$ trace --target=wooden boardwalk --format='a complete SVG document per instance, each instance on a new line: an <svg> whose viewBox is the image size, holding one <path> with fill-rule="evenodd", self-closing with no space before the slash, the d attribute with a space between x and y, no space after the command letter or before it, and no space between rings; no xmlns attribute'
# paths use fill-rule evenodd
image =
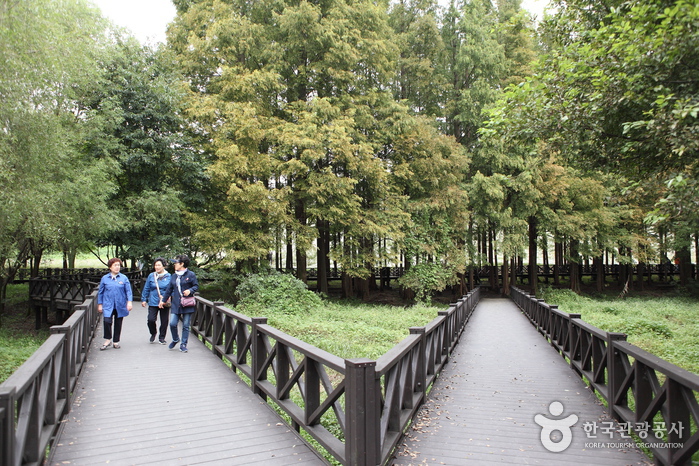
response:
<svg viewBox="0 0 699 466"><path fill-rule="evenodd" d="M78 385L76 397L50 460L51 465L91 465L98 464L121 465L192 465L196 464L251 465L327 464L293 429L281 422L271 409L242 381L195 338L190 338L188 354L180 353L179 349L169 350L166 345L150 344L146 321L146 310L137 301L129 317L125 318L120 349L98 350L103 340L101 326L89 352L89 357Z"/></svg>
<svg viewBox="0 0 699 466"><path fill-rule="evenodd" d="M599 465L626 465L651 464L647 457L634 447L627 446L634 441L598 431L595 438L589 438L583 427L584 423L607 431L612 424L603 406L561 357L535 329L510 299L482 299L473 314L450 361L436 382L425 403L399 449L393 465L531 464L555 465L572 464ZM562 452L555 453L544 448L540 436L543 429L534 421L535 415L543 415L551 419L562 419L572 414L578 415L578 420L572 427L572 444ZM549 412L550 404L556 400L563 405L563 413L556 417ZM562 440L559 433L550 438L555 442Z"/></svg>

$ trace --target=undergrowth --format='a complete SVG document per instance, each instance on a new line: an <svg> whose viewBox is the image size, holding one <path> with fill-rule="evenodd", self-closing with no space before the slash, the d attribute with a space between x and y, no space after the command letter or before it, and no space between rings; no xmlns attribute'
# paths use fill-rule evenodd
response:
<svg viewBox="0 0 699 466"><path fill-rule="evenodd" d="M570 313L580 313L582 320L605 331L626 333L628 342L682 368L695 373L699 372L699 300L688 296L646 297L633 297L617 298L606 296L581 296L569 290L542 287L539 296L549 304L558 306L560 310Z"/></svg>

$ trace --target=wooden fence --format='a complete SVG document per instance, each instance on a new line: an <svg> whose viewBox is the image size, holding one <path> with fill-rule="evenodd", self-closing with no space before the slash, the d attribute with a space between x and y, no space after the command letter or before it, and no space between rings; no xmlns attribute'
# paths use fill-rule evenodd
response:
<svg viewBox="0 0 699 466"><path fill-rule="evenodd" d="M83 269L86 273L68 274L48 274L44 276L28 279L29 287L30 305L35 314L35 326L38 330L44 323L48 322L49 313L55 314L55 322L64 322L72 312L75 305L81 303L98 285L101 278L109 270ZM140 294L144 281L141 271L123 272L129 278L134 296L134 300L140 299Z"/></svg>
<svg viewBox="0 0 699 466"><path fill-rule="evenodd" d="M425 327L411 328L409 336L376 361L365 359L342 359L288 335L268 325L265 318L251 318L214 302L199 297L192 328L220 359L248 380L252 390L266 400L278 406L289 418L293 427L299 431L303 429L341 463L355 465L382 464L388 461L403 432L425 399L427 389L441 370L479 300L481 289L475 289L442 312Z"/></svg>
<svg viewBox="0 0 699 466"><path fill-rule="evenodd" d="M75 311L63 324L51 327L51 334L44 344L16 371L0 386L0 464L10 466L33 464L42 464L47 450L55 438L64 416L69 412L76 382L81 371L100 316L97 310L97 291L88 295L82 304L75 306Z"/></svg>
<svg viewBox="0 0 699 466"><path fill-rule="evenodd" d="M409 336L376 361L365 359L345 360L288 335L268 325L265 318L251 318L198 296L192 331L201 338L222 361L249 381L252 390L266 400L279 406L289 417L294 428L305 430L343 464L373 465L387 462L406 428L425 398L428 388L443 367L480 298L480 289L477 288L450 306L425 327L411 328ZM97 291L92 291L65 323L51 328L51 336L25 363L0 386L0 465L16 466L41 463L60 430L61 420L69 412L76 382L82 368L99 319L97 308Z"/></svg>
<svg viewBox="0 0 699 466"><path fill-rule="evenodd" d="M512 298L537 329L570 364L573 369L585 380L590 389L597 392L604 398L611 413L623 425L633 430L652 452L657 465L691 465L693 455L699 451L699 375L687 371L657 357L627 342L625 334L606 332L583 321L580 314L567 313L517 288L512 288Z"/></svg>

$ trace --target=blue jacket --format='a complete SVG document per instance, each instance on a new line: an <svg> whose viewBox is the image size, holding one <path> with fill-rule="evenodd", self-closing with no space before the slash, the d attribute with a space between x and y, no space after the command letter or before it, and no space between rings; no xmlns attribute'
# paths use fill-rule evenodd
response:
<svg viewBox="0 0 699 466"><path fill-rule="evenodd" d="M113 279L111 272L105 275L101 278L98 290L98 304L102 304L103 313L104 317L111 317L115 309L118 317L124 317L129 315L127 308L127 302L133 301L133 295L131 286L128 278L124 274L120 273Z"/></svg>
<svg viewBox="0 0 699 466"><path fill-rule="evenodd" d="M180 303L181 297L177 284L178 278L177 274L172 274L168 287L164 290L161 289L163 303L169 298L172 297L171 314L186 314L195 312L195 306L183 308ZM191 290L189 296L194 296L194 294L198 289L198 282L195 274L187 268L184 273L180 278L180 288L182 293L187 289Z"/></svg>
<svg viewBox="0 0 699 466"><path fill-rule="evenodd" d="M171 276L169 272L165 271L164 275L158 279L157 286L155 280L155 272L149 274L142 291L141 298L141 302L147 302L148 306L158 307L160 299L158 292L158 286L160 289L160 294L162 294L170 283Z"/></svg>

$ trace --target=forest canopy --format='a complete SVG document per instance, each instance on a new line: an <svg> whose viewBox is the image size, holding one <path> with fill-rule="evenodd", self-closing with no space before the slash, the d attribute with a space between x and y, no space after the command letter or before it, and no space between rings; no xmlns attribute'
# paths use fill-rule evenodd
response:
<svg viewBox="0 0 699 466"><path fill-rule="evenodd" d="M265 268L288 269L305 281L308 267L317 269L319 291L326 291L331 267L342 271L344 293L366 296L376 269L401 265L419 281L421 273L439 277L439 285L473 286L471 271L483 265L519 265L526 259L535 275L537 259L553 250L556 263L613 260L622 264L657 263L677 255L683 267L691 264L699 230L697 200L699 0L581 0L553 1L548 15L536 24L517 0L455 0L444 6L430 0L389 2L361 0L174 0L178 15L169 27L167 43L157 48L142 45L101 17L99 11L84 0L0 1L0 181L0 226L0 304L6 287L22 266L38 267L45 252L62 252L68 268L76 253L106 248L135 266L163 254L188 252L201 267L223 266L243 272Z"/></svg>

